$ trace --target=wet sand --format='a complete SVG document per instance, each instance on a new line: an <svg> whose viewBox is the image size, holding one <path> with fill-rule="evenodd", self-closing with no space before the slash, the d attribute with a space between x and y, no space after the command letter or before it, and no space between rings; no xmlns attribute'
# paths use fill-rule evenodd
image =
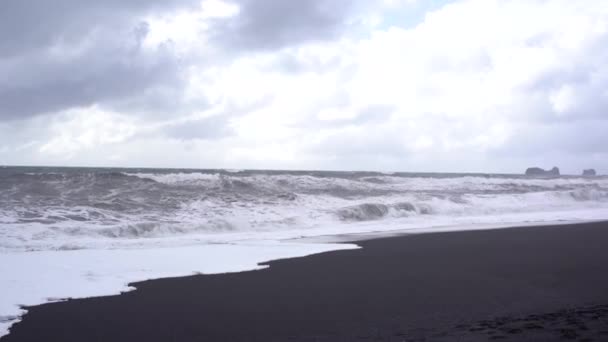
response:
<svg viewBox="0 0 608 342"><path fill-rule="evenodd" d="M363 249L331 252L302 258L275 261L265 270L229 274L195 276L147 281L133 284L138 289L121 295L67 301L34 306L2 341L354 341L483 341L488 340L539 341L564 340L608 341L608 222L584 224L425 234L384 238L357 242Z"/></svg>

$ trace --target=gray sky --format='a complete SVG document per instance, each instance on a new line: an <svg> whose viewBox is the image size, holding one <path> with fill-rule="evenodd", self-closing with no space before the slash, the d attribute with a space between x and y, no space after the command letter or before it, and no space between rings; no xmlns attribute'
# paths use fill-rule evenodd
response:
<svg viewBox="0 0 608 342"><path fill-rule="evenodd" d="M92 1L88 0L3 0L0 11L0 165L54 165L367 170L521 172L528 166L557 167L570 174L592 167L608 174L608 1L532 0L468 0L454 1L388 0L378 1L324 0L171 0Z"/></svg>

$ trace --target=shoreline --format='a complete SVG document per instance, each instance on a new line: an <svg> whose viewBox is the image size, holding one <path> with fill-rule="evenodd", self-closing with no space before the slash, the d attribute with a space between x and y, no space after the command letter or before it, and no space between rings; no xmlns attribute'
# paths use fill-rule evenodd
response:
<svg viewBox="0 0 608 342"><path fill-rule="evenodd" d="M464 336L469 340L485 340L490 337L520 340L557 339L575 335L580 338L608 333L608 309L608 276L605 271L608 261L608 222L588 223L418 234L359 241L360 249L327 252L299 258L277 260L261 264L271 266L255 271L159 279L132 283L136 290L121 295L70 300L33 306L1 341L82 340L145 341L333 341L370 340L399 341L406 339L448 340Z"/></svg>
<svg viewBox="0 0 608 342"><path fill-rule="evenodd" d="M313 243L351 243L355 244L359 242L380 239L422 234L437 234L476 231L487 231L503 229L516 229L532 227L549 227L568 225L575 225L593 223L604 223L608 224L608 220L604 219L590 219L586 220L570 220L548 221L509 223L498 223L494 224L486 223L479 224L434 226L426 228L410 229L403 229L380 231L363 232L359 233L333 234L314 236L309 236L280 240L284 242Z"/></svg>

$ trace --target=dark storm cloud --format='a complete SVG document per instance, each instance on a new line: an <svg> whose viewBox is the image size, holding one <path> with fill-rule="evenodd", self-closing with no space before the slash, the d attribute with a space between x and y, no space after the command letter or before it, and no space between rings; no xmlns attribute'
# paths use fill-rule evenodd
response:
<svg viewBox="0 0 608 342"><path fill-rule="evenodd" d="M3 0L0 4L0 57L17 56L29 50L38 50L50 46L59 41L71 42L76 43L93 30L97 28L121 26L127 24L135 18L156 11L167 11L180 7L197 5L199 1L189 0L106 0L102 1L88 0L56 0L52 1L36 0Z"/></svg>
<svg viewBox="0 0 608 342"><path fill-rule="evenodd" d="M226 20L218 21L214 29L215 41L219 44L231 49L242 50L259 50L276 49L305 42L335 38L348 23L347 19L357 5L357 1L345 0L334 0L330 1L322 0L291 1L277 0L232 0L240 9L239 14Z"/></svg>
<svg viewBox="0 0 608 342"><path fill-rule="evenodd" d="M135 95L152 87L164 85L178 86L178 65L167 51L158 51L152 54L143 52L136 48L131 49L111 44L106 46L99 45L81 55L63 60L49 60L40 55L24 58L17 63L15 68L4 73L13 76L0 83L0 114L3 119L22 118L72 107L89 105L97 102L114 101Z"/></svg>
<svg viewBox="0 0 608 342"><path fill-rule="evenodd" d="M4 77L0 80L0 120L24 119L32 116L95 103L117 101L159 87L176 87L180 86L179 73L179 62L172 52L170 42L155 49L143 49L141 45L148 32L147 24L142 21L144 16L155 11L166 11L193 5L197 1L117 1L92 1L64 0L54 1L13 0L0 3L0 71Z"/></svg>

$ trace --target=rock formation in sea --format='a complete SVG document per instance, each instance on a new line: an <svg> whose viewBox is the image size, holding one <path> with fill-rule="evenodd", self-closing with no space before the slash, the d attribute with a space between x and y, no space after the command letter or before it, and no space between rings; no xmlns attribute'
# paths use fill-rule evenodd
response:
<svg viewBox="0 0 608 342"><path fill-rule="evenodd" d="M554 167L550 170L545 170L541 168L537 167L531 167L526 170L525 174L528 176L559 176L560 174L559 168L555 167Z"/></svg>
<svg viewBox="0 0 608 342"><path fill-rule="evenodd" d="M585 176L596 176L597 173L596 173L595 169L586 169L584 170L582 175Z"/></svg>

